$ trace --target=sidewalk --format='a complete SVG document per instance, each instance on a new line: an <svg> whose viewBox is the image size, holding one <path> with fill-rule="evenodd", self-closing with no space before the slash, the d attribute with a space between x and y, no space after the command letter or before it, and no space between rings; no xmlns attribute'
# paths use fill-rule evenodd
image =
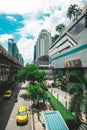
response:
<svg viewBox="0 0 87 130"><path fill-rule="evenodd" d="M65 92L60 89L56 88L49 88L49 90L56 99L58 99L58 101L60 101L64 106L65 107L68 109L69 107L70 98L71 98L69 94Z"/></svg>
<svg viewBox="0 0 87 130"><path fill-rule="evenodd" d="M39 112L39 119L38 116L37 112L35 113L34 114L34 121L35 127L34 125L33 130L46 130L45 127L45 123L44 119L43 114L44 111L49 111L53 110L53 109L50 105L49 101L45 101L46 107L46 109L45 110L44 109Z"/></svg>
<svg viewBox="0 0 87 130"><path fill-rule="evenodd" d="M59 101L65 106L63 107L67 107L67 110L69 108L69 104L71 97L68 93L65 92L60 89L56 88L52 88L52 87L53 80L48 80L47 82L51 87L50 89L49 87L49 90L56 99L58 99L58 101Z"/></svg>

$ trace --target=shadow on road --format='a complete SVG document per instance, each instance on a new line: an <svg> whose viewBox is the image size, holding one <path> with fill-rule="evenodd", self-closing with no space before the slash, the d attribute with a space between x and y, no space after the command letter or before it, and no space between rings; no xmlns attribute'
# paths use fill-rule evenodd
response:
<svg viewBox="0 0 87 130"><path fill-rule="evenodd" d="M25 93L26 94L22 94L18 96L22 98L25 100L30 100L30 96Z"/></svg>
<svg viewBox="0 0 87 130"><path fill-rule="evenodd" d="M15 94L17 96L20 90L20 85L22 84L17 84L19 83L15 84L13 88L12 87L13 92L12 96L8 99L3 99L2 97L2 100L0 102L0 118L1 116L0 121L0 130L5 130L7 124L10 117L10 115L14 106L15 102ZM16 89L17 87L17 91Z"/></svg>

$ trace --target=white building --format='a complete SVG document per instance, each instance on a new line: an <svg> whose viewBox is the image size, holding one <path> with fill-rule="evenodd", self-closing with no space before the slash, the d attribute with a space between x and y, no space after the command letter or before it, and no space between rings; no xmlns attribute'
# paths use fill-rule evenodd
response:
<svg viewBox="0 0 87 130"><path fill-rule="evenodd" d="M51 32L50 34L47 30L43 29L43 31L42 29L37 39L36 46L36 60L35 58L36 64L41 65L48 65L49 63L49 58L48 53L50 45L52 42Z"/></svg>

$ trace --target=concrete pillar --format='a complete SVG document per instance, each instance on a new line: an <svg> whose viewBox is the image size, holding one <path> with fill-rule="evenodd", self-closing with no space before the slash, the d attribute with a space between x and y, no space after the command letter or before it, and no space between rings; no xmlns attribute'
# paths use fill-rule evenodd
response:
<svg viewBox="0 0 87 130"><path fill-rule="evenodd" d="M65 71L66 79L68 82L69 80L69 71L68 67Z"/></svg>

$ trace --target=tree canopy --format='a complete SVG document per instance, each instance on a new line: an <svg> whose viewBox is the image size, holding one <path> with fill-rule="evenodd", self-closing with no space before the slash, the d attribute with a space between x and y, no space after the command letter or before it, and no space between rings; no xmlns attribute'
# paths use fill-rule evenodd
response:
<svg viewBox="0 0 87 130"><path fill-rule="evenodd" d="M72 93L72 95L69 108L70 112L74 112L77 118L79 118L79 116L81 113L82 112L86 113L87 116L87 110L86 110L87 108L86 103L87 103L86 99L87 97L85 93L86 91L86 87L87 79L86 74L84 77L83 71L82 71L78 69L73 69L75 70L71 70L69 77L69 81L67 85L67 90L71 95Z"/></svg>
<svg viewBox="0 0 87 130"><path fill-rule="evenodd" d="M21 69L18 73L18 77L17 77L19 81L21 81L25 82L26 80L34 83L35 81L40 82L42 82L44 80L45 76L45 72L40 70L39 70L37 66L33 64L29 64L31 65L27 65Z"/></svg>
<svg viewBox="0 0 87 130"><path fill-rule="evenodd" d="M52 36L52 42L54 42L58 39L60 35L56 34L53 38Z"/></svg>
<svg viewBox="0 0 87 130"><path fill-rule="evenodd" d="M72 6L72 3L68 9L67 13L67 17L70 19L74 19L73 20L77 18L81 13L82 11L80 7L78 5L74 4Z"/></svg>
<svg viewBox="0 0 87 130"><path fill-rule="evenodd" d="M41 97L45 97L46 95L45 91L43 89L44 84L40 83L36 83L38 84L31 85L26 87L26 89L29 96L30 94L30 96L33 101Z"/></svg>
<svg viewBox="0 0 87 130"><path fill-rule="evenodd" d="M56 31L60 32L59 33L59 34L63 34L62 33L64 30L66 26L62 23L56 26Z"/></svg>

